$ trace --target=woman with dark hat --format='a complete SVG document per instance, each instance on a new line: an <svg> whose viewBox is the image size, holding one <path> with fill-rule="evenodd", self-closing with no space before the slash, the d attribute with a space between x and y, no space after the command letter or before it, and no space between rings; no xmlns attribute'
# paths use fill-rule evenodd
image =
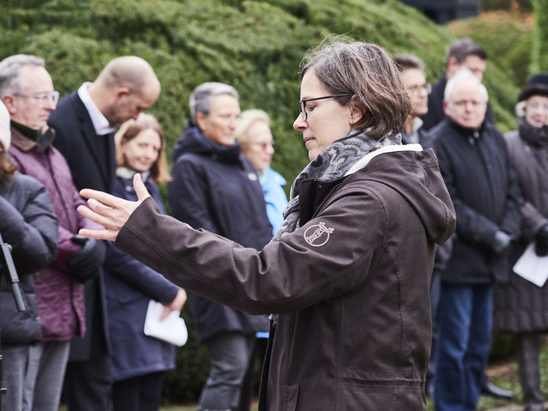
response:
<svg viewBox="0 0 548 411"><path fill-rule="evenodd" d="M516 109L519 127L506 135L511 160L517 174L523 198L521 209L523 215L522 234L512 252L511 258L514 264L530 242L535 242L535 253L539 256L548 256L548 77L548 73L541 73L531 77L523 91L519 95ZM540 287L511 272L508 283L498 285L495 290L494 311L494 328L499 331L517 334L519 374L523 395L523 403L527 411L543 410L543 396L540 390L540 353L541 333L548 331L548 283Z"/></svg>

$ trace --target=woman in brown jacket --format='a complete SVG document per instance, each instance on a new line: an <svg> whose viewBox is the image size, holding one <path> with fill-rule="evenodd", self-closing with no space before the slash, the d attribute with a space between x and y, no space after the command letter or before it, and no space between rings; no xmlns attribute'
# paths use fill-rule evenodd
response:
<svg viewBox="0 0 548 411"><path fill-rule="evenodd" d="M293 127L301 132L311 161L293 183L285 220L273 240L260 251L243 247L236 243L161 215L138 178L134 180L139 198L138 202L129 202L92 190L82 190L94 211L81 211L106 227L106 231L84 230L81 234L116 241L116 245L179 284L209 298L253 314L272 314L270 335L261 384L259 410L425 410L424 379L429 356L431 332L429 289L435 243L443 243L455 229L455 213L432 150L424 150L418 145L401 145L399 134L410 109L409 99L393 63L383 50L373 44L336 42L313 52L306 60L302 69L300 112Z"/></svg>
<svg viewBox="0 0 548 411"><path fill-rule="evenodd" d="M514 264L531 241L535 241L535 253L540 256L548 256L548 73L542 73L531 77L525 88L519 95L517 108L519 129L506 135L510 158L516 172L524 201L521 206L523 217L521 238L514 248L511 255ZM541 333L548 331L548 284L539 287L512 272L508 283L496 285L494 300L494 330L516 334L518 345L518 355L519 371L525 409L529 411L543 410L543 396L540 390L540 352Z"/></svg>

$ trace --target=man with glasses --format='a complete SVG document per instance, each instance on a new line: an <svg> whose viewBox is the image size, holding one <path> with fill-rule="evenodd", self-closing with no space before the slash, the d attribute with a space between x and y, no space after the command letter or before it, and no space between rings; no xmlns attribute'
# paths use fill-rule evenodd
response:
<svg viewBox="0 0 548 411"><path fill-rule="evenodd" d="M44 59L29 55L15 55L0 61L0 97L10 113L12 142L8 152L18 164L20 171L35 178L44 184L52 201L59 223L58 235L59 243L57 257L50 265L40 271L35 278L35 289L42 333L42 342L30 348L26 370L29 384L24 387L25 409L58 411L64 373L69 353L70 340L77 336L82 337L86 331L84 323L84 293L80 278L98 270L104 258L106 247L102 241L86 240L85 245L79 245L77 235L79 228L97 226L78 214L75 209L84 203L74 185L69 168L63 155L51 145L56 132L46 125L51 112L55 109L60 94L54 90L51 77L45 68Z"/></svg>
<svg viewBox="0 0 548 411"><path fill-rule="evenodd" d="M425 115L428 111L428 94L430 90L430 84L426 83L426 78L424 72L424 64L418 57L408 54L402 53L394 56L393 59L400 73L401 78L409 94L412 106L412 112L404 124L404 129L402 133L402 141L404 144L417 143L423 143L427 134L422 127L423 122L419 116Z"/></svg>
<svg viewBox="0 0 548 411"><path fill-rule="evenodd" d="M113 187L116 168L114 146L114 133L121 124L130 118L137 119L140 113L153 105L160 94L160 84L151 66L142 58L135 56L123 56L112 59L93 82L84 82L79 89L62 99L56 111L52 113L48 124L56 130L55 147L61 151L67 160L73 177L75 186L79 189L88 188L111 192ZM102 271L97 271L92 278L85 279L86 326L89 331L83 339L76 338L72 341L69 361L65 381L65 397L70 411L103 411L110 408L111 384L104 283Z"/></svg>
<svg viewBox="0 0 548 411"><path fill-rule="evenodd" d="M503 137L485 117L489 95L477 77L465 69L461 69L449 81L445 90L444 109L448 117L432 131L433 147L438 158L441 172L453 201L457 216L456 235L453 239L453 248L446 267L441 273L441 294L438 309L438 322L439 334L435 360L434 398L436 410L475 410L480 395L489 353L491 337L493 282L506 280L509 268L508 251L512 239L519 237L521 221L519 190Z"/></svg>

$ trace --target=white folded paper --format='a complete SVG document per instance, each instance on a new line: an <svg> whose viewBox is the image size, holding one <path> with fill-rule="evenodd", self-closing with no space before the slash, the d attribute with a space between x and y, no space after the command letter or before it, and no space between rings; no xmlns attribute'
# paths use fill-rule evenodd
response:
<svg viewBox="0 0 548 411"><path fill-rule="evenodd" d="M184 319L180 317L180 311L172 311L162 322L159 319L163 310L163 306L160 302L150 299L147 311L144 326L144 334L167 342L180 347L186 343L188 338L188 333Z"/></svg>
<svg viewBox="0 0 548 411"><path fill-rule="evenodd" d="M535 243L531 242L513 267L514 272L539 287L543 286L548 278L548 256L539 257L535 252Z"/></svg>

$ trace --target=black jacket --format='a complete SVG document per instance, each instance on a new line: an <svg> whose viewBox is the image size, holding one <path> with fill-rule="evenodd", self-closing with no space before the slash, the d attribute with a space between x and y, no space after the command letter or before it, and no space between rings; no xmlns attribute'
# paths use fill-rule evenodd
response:
<svg viewBox="0 0 548 411"><path fill-rule="evenodd" d="M438 157L441 172L453 201L457 216L457 228L451 256L442 275L442 281L454 284L488 284L494 280L503 281L507 279L509 262L507 255L496 255L493 250L495 233L500 229L515 238L519 237L521 220L521 215L519 206L520 194L516 177L510 162L506 144L502 136L491 123L485 121L478 131L462 128L448 118L432 130L433 147Z"/></svg>
<svg viewBox="0 0 548 411"><path fill-rule="evenodd" d="M260 250L268 243L272 235L272 230L266 212L266 207L261 187L254 169L247 159L241 155L239 145L226 147L215 144L205 138L196 127L189 126L181 139L177 141L174 152L173 180L169 188L169 202L173 216L197 229L202 228L230 239L248 247ZM199 338L203 341L222 332L237 331L252 334L258 331L268 331L268 322L265 316L251 316L189 292L189 301L194 322Z"/></svg>
<svg viewBox="0 0 548 411"><path fill-rule="evenodd" d="M101 136L97 135L87 109L76 91L63 99L57 106L56 110L51 113L48 124L56 130L56 137L53 144L64 156L70 168L74 184L78 190L85 188L90 188L107 192L112 192L114 183L116 166L113 133ZM108 334L106 314L106 300L104 286L104 275L101 270L97 276L85 282L84 287L85 297L86 335L82 338L74 338L71 342L70 360L80 361L89 360L95 355L101 356L109 352Z"/></svg>
<svg viewBox="0 0 548 411"><path fill-rule="evenodd" d="M14 301L4 272L2 272L1 285L0 323L2 328L2 344L27 344L41 339L40 326L33 284L33 273L48 265L56 257L58 236L57 219L51 201L44 186L33 178L16 172L13 181L0 181L0 231L4 242L12 246L12 256L19 279L26 309L25 313L16 311Z"/></svg>

